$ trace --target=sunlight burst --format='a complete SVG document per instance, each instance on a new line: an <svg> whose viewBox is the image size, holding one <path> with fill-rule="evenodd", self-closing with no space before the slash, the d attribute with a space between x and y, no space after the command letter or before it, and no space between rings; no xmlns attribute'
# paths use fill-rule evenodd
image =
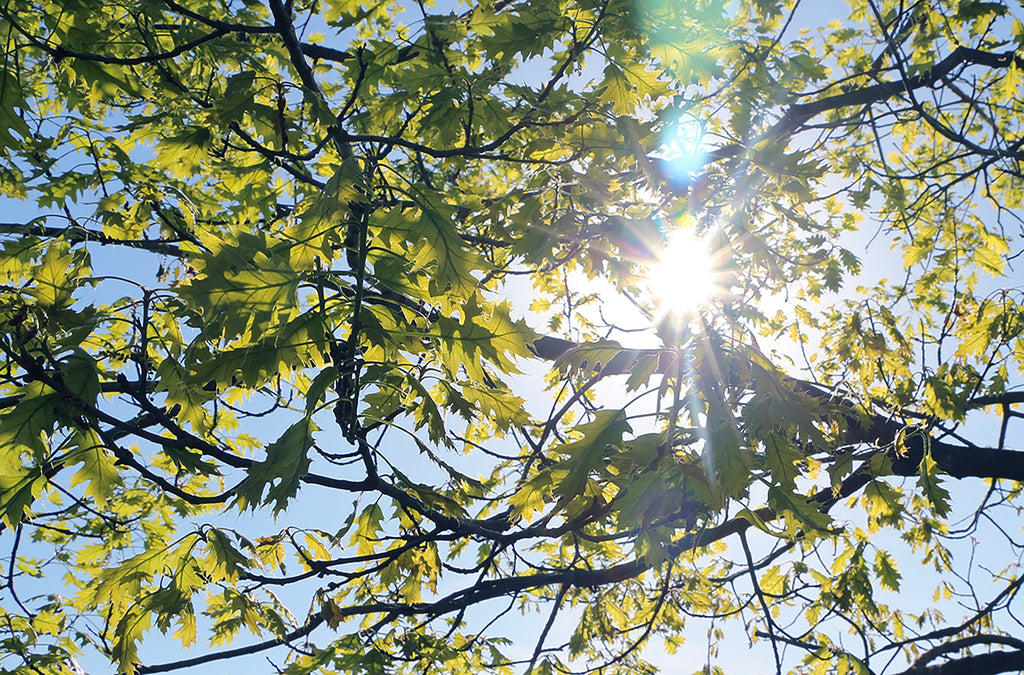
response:
<svg viewBox="0 0 1024 675"><path fill-rule="evenodd" d="M706 244L688 231L681 230L672 234L648 274L648 286L653 298L663 312L681 316L693 313L714 294L716 284L714 267Z"/></svg>

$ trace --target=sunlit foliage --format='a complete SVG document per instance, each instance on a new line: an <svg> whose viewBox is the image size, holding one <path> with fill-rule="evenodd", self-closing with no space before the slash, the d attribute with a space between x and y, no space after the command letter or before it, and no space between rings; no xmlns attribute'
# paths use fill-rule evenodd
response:
<svg viewBox="0 0 1024 675"><path fill-rule="evenodd" d="M298 673L613 673L718 671L754 642L765 672L999 672L1024 666L1014 602L1021 583L1018 481L1024 479L1024 455L1012 450L1024 351L1024 298L1011 265L1021 251L1024 27L1012 2L872 1L812 8L787 0L492 0L470 4L335 0L8 0L0 5L0 327L0 670L19 673L154 672L252 668Z"/></svg>

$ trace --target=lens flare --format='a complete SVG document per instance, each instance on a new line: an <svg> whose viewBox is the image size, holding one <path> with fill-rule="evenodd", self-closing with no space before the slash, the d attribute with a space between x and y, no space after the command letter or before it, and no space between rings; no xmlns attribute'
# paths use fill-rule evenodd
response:
<svg viewBox="0 0 1024 675"><path fill-rule="evenodd" d="M693 314L715 294L716 283L714 266L706 244L687 230L681 230L670 235L664 248L659 254L657 263L648 271L648 287L655 301L663 312L681 316Z"/></svg>
<svg viewBox="0 0 1024 675"><path fill-rule="evenodd" d="M662 135L662 145L657 154L660 161L659 168L663 178L674 188L681 188L690 184L699 173L707 158L704 146L705 128L695 119L681 117L665 125Z"/></svg>

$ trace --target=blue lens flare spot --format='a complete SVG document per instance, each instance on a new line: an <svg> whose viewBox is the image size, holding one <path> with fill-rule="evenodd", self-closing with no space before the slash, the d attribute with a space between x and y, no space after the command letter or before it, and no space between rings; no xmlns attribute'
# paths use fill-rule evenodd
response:
<svg viewBox="0 0 1024 675"><path fill-rule="evenodd" d="M662 134L662 144L656 155L661 176L665 180L674 188L686 187L694 181L708 159L704 144L705 129L703 124L692 118L682 117L666 124Z"/></svg>

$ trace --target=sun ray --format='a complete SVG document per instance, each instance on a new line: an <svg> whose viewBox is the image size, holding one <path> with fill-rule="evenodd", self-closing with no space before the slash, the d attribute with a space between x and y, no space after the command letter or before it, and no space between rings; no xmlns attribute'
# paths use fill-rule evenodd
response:
<svg viewBox="0 0 1024 675"><path fill-rule="evenodd" d="M687 229L681 229L670 235L656 262L648 272L647 285L654 301L662 313L683 316L692 315L716 293L716 271L706 244Z"/></svg>

